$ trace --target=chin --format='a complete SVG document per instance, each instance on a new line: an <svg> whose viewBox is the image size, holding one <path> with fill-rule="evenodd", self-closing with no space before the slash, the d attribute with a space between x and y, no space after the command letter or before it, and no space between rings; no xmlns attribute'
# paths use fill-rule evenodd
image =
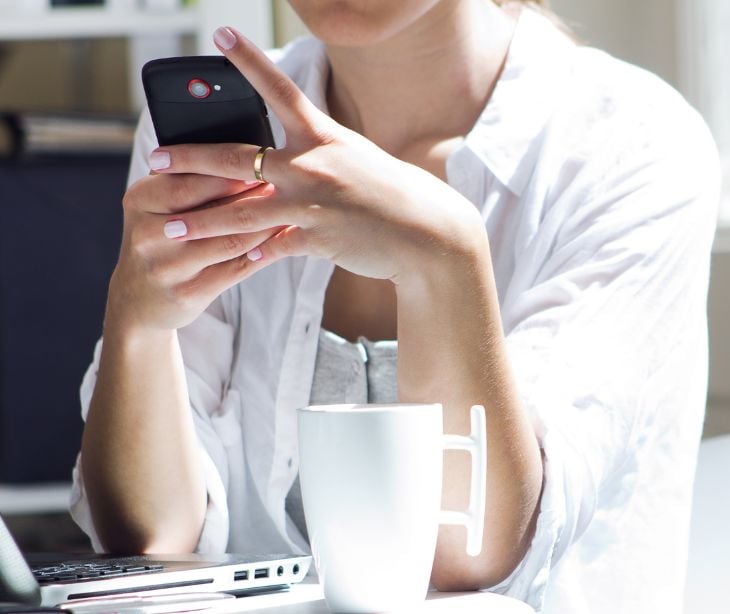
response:
<svg viewBox="0 0 730 614"><path fill-rule="evenodd" d="M414 23L436 5L447 0L289 0L292 7L312 33L326 44L335 46L360 47L374 45L393 37Z"/></svg>

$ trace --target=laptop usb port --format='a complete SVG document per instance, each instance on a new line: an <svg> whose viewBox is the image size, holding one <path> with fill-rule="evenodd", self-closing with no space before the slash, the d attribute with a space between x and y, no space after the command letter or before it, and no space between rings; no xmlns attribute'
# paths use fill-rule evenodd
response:
<svg viewBox="0 0 730 614"><path fill-rule="evenodd" d="M240 570L234 572L234 581L241 581L248 580L248 570Z"/></svg>
<svg viewBox="0 0 730 614"><path fill-rule="evenodd" d="M254 573L254 578L257 579L268 578L269 576L269 569L267 568L259 568L261 569L256 569Z"/></svg>

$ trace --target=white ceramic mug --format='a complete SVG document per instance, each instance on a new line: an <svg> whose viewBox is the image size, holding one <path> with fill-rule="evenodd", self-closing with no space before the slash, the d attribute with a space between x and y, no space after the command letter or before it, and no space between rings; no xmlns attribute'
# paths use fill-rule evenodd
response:
<svg viewBox="0 0 730 614"><path fill-rule="evenodd" d="M368 612L407 611L426 597L433 562L439 524L461 524L467 527L467 553L475 557L481 551L486 493L486 423L483 406L471 407L471 436L443 435L442 405L438 404L391 404L387 405L326 405L301 408L298 415L300 478L305 517L314 559L328 606L335 612L359 613ZM441 510L443 449L463 449L472 454L470 507L462 512Z"/></svg>

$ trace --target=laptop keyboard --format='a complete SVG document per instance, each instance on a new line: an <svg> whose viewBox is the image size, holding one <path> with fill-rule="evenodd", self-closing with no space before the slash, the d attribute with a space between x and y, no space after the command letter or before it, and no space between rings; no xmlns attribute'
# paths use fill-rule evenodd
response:
<svg viewBox="0 0 730 614"><path fill-rule="evenodd" d="M45 584L62 581L103 578L131 574L156 572L164 569L163 564L148 563L124 564L111 561L101 562L94 563L60 564L42 567L37 567L32 570L35 577L39 584Z"/></svg>

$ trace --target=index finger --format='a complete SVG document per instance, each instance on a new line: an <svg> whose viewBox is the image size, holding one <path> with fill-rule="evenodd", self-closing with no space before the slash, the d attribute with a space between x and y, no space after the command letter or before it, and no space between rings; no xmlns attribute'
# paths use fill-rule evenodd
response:
<svg viewBox="0 0 730 614"><path fill-rule="evenodd" d="M133 184L126 192L123 200L125 208L150 213L168 214L190 210L205 204L242 193L260 186L237 180L188 173L176 175L157 174L144 177Z"/></svg>
<svg viewBox="0 0 730 614"><path fill-rule="evenodd" d="M279 69L262 51L233 28L222 27L217 29L214 36L215 43L224 54L250 82L269 105L287 130L291 131L306 126L310 126L319 111L288 76Z"/></svg>

